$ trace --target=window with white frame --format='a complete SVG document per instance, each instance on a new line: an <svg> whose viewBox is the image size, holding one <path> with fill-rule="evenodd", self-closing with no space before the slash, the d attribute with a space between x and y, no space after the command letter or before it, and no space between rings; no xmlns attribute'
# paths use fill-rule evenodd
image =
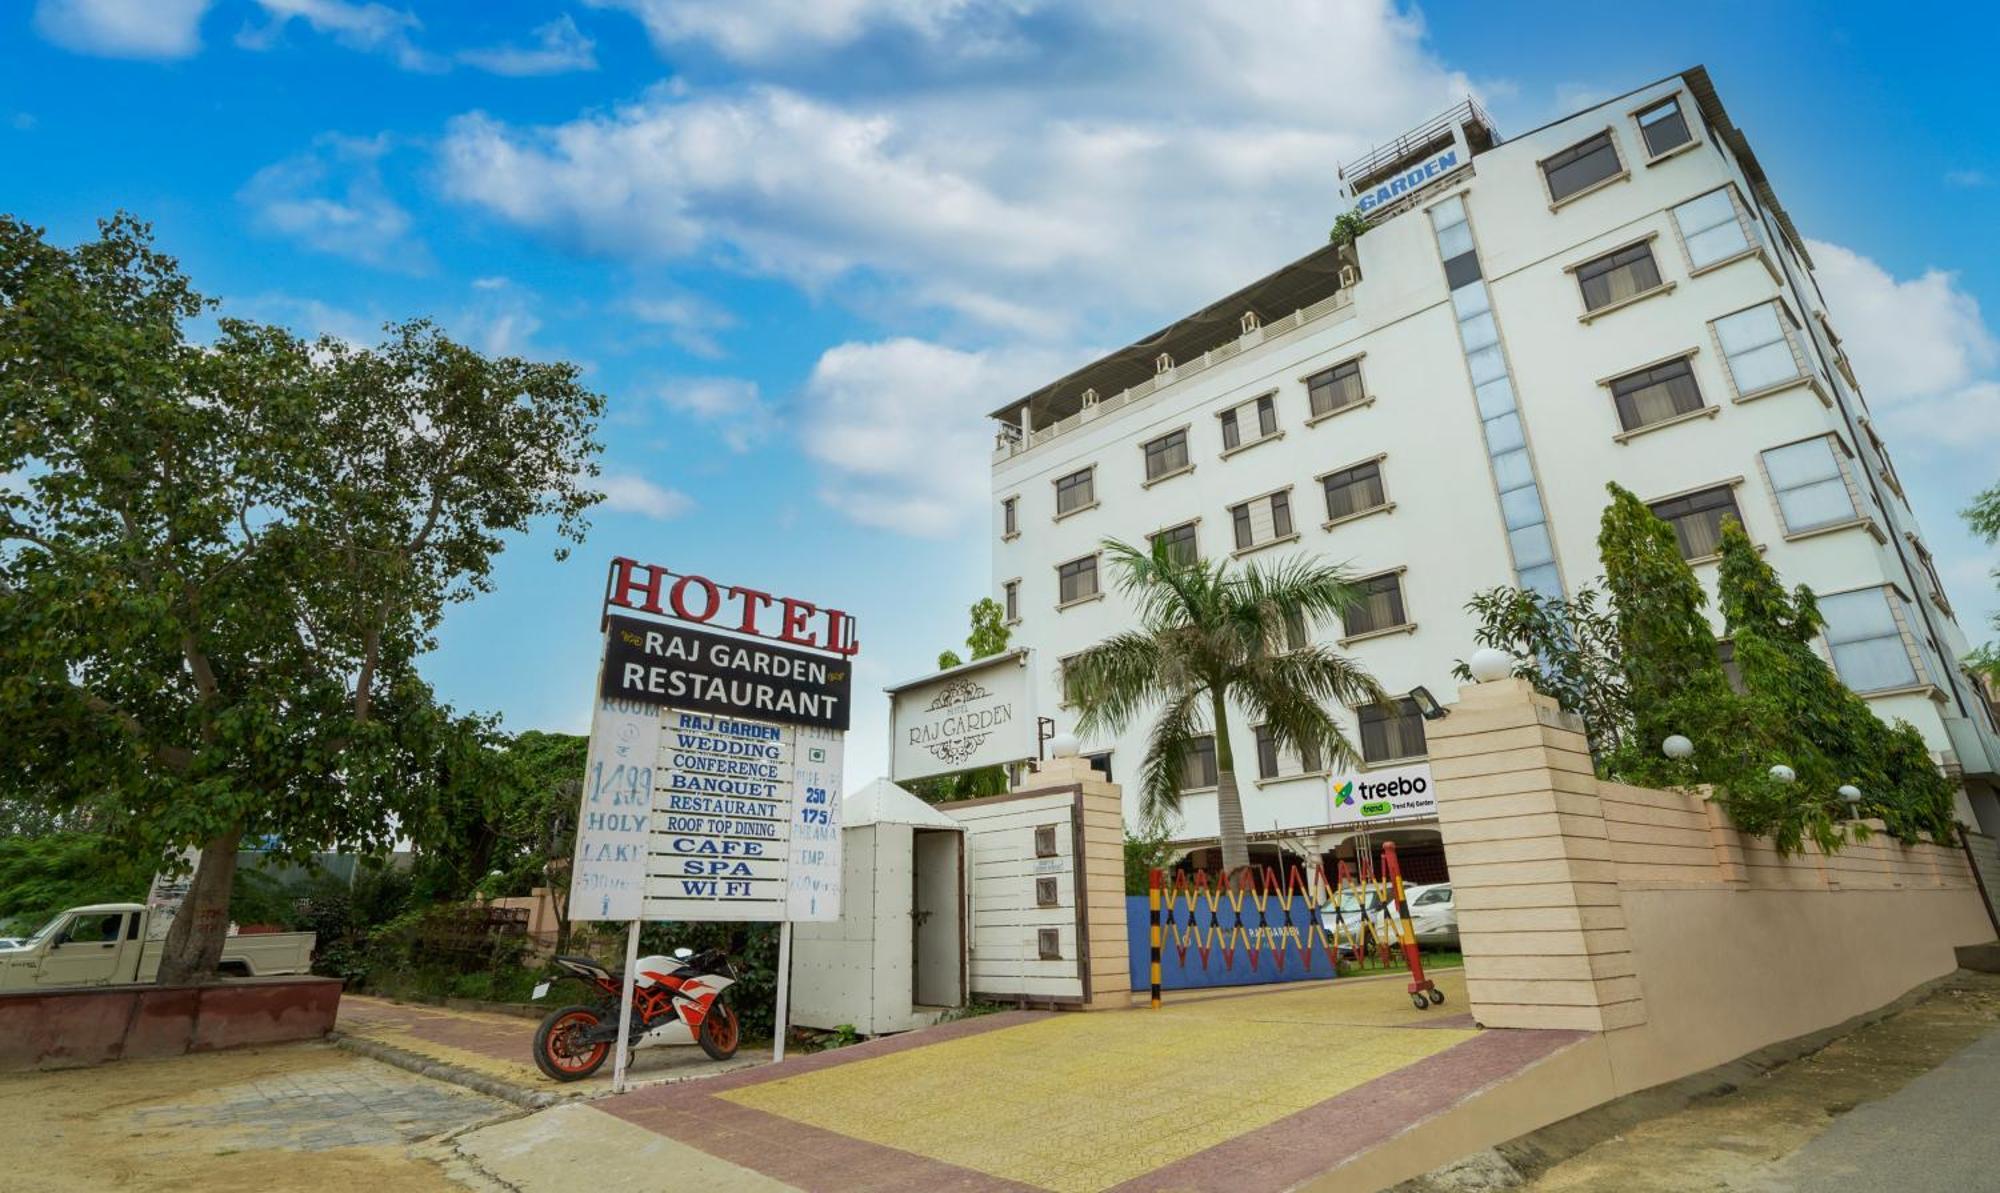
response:
<svg viewBox="0 0 2000 1193"><path fill-rule="evenodd" d="M1693 135L1677 95L1643 109L1635 115L1649 158L1655 159L1693 140Z"/></svg>
<svg viewBox="0 0 2000 1193"><path fill-rule="evenodd" d="M1309 376L1306 380L1311 416L1317 418L1363 402L1366 396L1359 359L1344 362Z"/></svg>
<svg viewBox="0 0 2000 1193"><path fill-rule="evenodd" d="M1018 498L1010 496L1002 500L1003 537L1013 537L1019 533L1018 522Z"/></svg>
<svg viewBox="0 0 2000 1193"><path fill-rule="evenodd" d="M1191 466L1189 454L1187 428L1183 427L1145 443L1143 447L1147 481L1155 480L1188 470Z"/></svg>
<svg viewBox="0 0 2000 1193"><path fill-rule="evenodd" d="M1289 538L1295 534L1289 501L1289 489L1285 489L1230 507L1236 551L1245 551Z"/></svg>
<svg viewBox="0 0 2000 1193"><path fill-rule="evenodd" d="M1086 509L1096 504L1094 493L1094 467L1088 467L1055 480L1056 504L1056 514L1058 518Z"/></svg>
<svg viewBox="0 0 2000 1193"><path fill-rule="evenodd" d="M1586 310L1592 312L1632 299L1661 287L1662 279L1649 240L1620 249L1577 266L1575 272Z"/></svg>
<svg viewBox="0 0 2000 1193"><path fill-rule="evenodd" d="M1933 558L1921 540L1906 532L1905 537L1915 553L1926 576L1933 601L1950 617L1952 611Z"/></svg>
<svg viewBox="0 0 2000 1193"><path fill-rule="evenodd" d="M1708 558L1721 552L1721 524L1725 518L1734 518L1741 526L1742 516L1736 502L1733 485L1725 484L1650 504L1651 511L1673 528L1684 560Z"/></svg>
<svg viewBox="0 0 2000 1193"><path fill-rule="evenodd" d="M1807 375L1802 355L1796 344L1797 327L1781 303L1771 301L1712 321L1730 375L1739 397L1758 394L1789 383Z"/></svg>
<svg viewBox="0 0 2000 1193"><path fill-rule="evenodd" d="M1817 603L1825 624L1825 635L1837 673L1849 688L1862 693L1909 687L1920 682L1921 673L1897 619L1893 603L1901 600L1889 587L1874 587L1822 596Z"/></svg>
<svg viewBox="0 0 2000 1193"><path fill-rule="evenodd" d="M1693 269L1698 271L1747 252L1758 244L1757 234L1730 186L1724 186L1673 208L1673 215Z"/></svg>
<svg viewBox="0 0 2000 1193"><path fill-rule="evenodd" d="M1762 452L1762 459L1788 533L1795 534L1852 521L1860 516L1848 486L1834 438L1822 436Z"/></svg>
<svg viewBox="0 0 2000 1193"><path fill-rule="evenodd" d="M1402 586L1401 569L1358 580L1355 585L1356 601L1342 612L1344 637L1351 638L1408 625Z"/></svg>
<svg viewBox="0 0 2000 1193"><path fill-rule="evenodd" d="M1369 704L1357 709L1363 760L1370 765L1425 756L1427 752L1423 718L1414 700L1405 697L1396 699L1388 706Z"/></svg>
<svg viewBox="0 0 2000 1193"><path fill-rule="evenodd" d="M1267 725L1257 725L1254 729L1258 766L1258 777L1262 780L1316 773L1322 770L1320 749L1313 743L1307 743L1297 751L1281 746L1274 731Z"/></svg>
<svg viewBox="0 0 2000 1193"><path fill-rule="evenodd" d="M1099 592L1098 581L1098 556L1093 554L1058 565L1059 589L1059 606L1064 606L1096 596Z"/></svg>
<svg viewBox="0 0 2000 1193"><path fill-rule="evenodd" d="M1157 532L1147 537L1150 547L1164 546L1169 559L1183 565L1193 564L1199 560L1199 552L1197 536L1197 524L1192 521Z"/></svg>
<svg viewBox="0 0 2000 1193"><path fill-rule="evenodd" d="M1008 624L1020 620L1019 609L1019 580L1009 580L1003 584L1004 606L1004 616Z"/></svg>
<svg viewBox="0 0 2000 1193"><path fill-rule="evenodd" d="M1609 385L1622 429L1629 432L1696 412L1705 407L1689 358L1681 357L1611 379Z"/></svg>
<svg viewBox="0 0 2000 1193"><path fill-rule="evenodd" d="M1183 790L1193 790L1217 787L1218 773L1214 738L1212 734L1193 738L1183 756Z"/></svg>
<svg viewBox="0 0 2000 1193"><path fill-rule="evenodd" d="M1622 168L1611 132L1608 129L1544 160L1541 164L1552 201L1559 202L1621 174Z"/></svg>
<svg viewBox="0 0 2000 1193"><path fill-rule="evenodd" d="M1380 458L1327 474L1321 478L1329 522L1337 521L1383 507L1387 504Z"/></svg>
<svg viewBox="0 0 2000 1193"><path fill-rule="evenodd" d="M1260 442L1275 435L1278 429L1275 411L1275 395L1267 394L1221 412L1220 419L1225 453Z"/></svg>

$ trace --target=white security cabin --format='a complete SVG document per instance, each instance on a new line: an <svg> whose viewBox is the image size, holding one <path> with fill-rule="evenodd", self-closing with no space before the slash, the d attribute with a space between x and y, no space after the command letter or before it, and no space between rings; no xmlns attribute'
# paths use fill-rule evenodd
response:
<svg viewBox="0 0 2000 1193"><path fill-rule="evenodd" d="M845 798L841 807L843 870L841 917L830 923L800 923L794 926L791 1019L799 1025L832 1030L845 1024L870 1037L928 1026L965 1002L967 951L964 827L888 779L879 779Z"/></svg>

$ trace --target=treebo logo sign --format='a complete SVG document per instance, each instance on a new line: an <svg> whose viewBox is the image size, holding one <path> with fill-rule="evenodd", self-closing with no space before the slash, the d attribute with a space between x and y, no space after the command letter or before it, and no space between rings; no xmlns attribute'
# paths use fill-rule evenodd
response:
<svg viewBox="0 0 2000 1193"><path fill-rule="evenodd" d="M1427 764L1368 772L1352 776L1334 776L1330 782L1329 823L1342 824L1377 820L1432 816L1436 814L1434 781Z"/></svg>

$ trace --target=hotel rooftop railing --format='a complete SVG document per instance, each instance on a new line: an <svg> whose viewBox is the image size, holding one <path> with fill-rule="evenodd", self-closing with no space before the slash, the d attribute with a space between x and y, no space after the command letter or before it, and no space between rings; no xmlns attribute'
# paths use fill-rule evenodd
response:
<svg viewBox="0 0 2000 1193"><path fill-rule="evenodd" d="M995 464L1051 441L1082 426L1148 398L1171 385L1192 378L1256 345L1267 343L1317 321L1352 307L1354 290L1350 287L1248 332L1199 356L1174 366L1107 399L1085 405L1082 409L1024 436L1020 427L1004 423L997 430L994 457Z"/></svg>

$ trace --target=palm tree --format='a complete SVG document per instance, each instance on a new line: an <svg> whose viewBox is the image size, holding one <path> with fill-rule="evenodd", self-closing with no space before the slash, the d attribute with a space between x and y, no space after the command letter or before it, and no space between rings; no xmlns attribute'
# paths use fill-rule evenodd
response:
<svg viewBox="0 0 2000 1193"><path fill-rule="evenodd" d="M1227 560L1213 563L1176 557L1164 540L1156 540L1150 554L1112 539L1102 545L1120 574L1118 587L1135 603L1138 628L1115 635L1064 663L1066 698L1079 709L1081 734L1119 733L1145 710L1159 708L1142 766L1142 813L1154 826L1179 809L1187 756L1206 725L1213 729L1220 842L1225 870L1234 875L1250 862L1226 713L1232 705L1269 730L1279 745L1341 765L1358 764L1358 754L1325 707L1388 702L1379 684L1357 663L1311 641L1313 630L1333 622L1359 599L1350 576L1340 567L1302 556L1271 566L1250 565L1234 572Z"/></svg>

